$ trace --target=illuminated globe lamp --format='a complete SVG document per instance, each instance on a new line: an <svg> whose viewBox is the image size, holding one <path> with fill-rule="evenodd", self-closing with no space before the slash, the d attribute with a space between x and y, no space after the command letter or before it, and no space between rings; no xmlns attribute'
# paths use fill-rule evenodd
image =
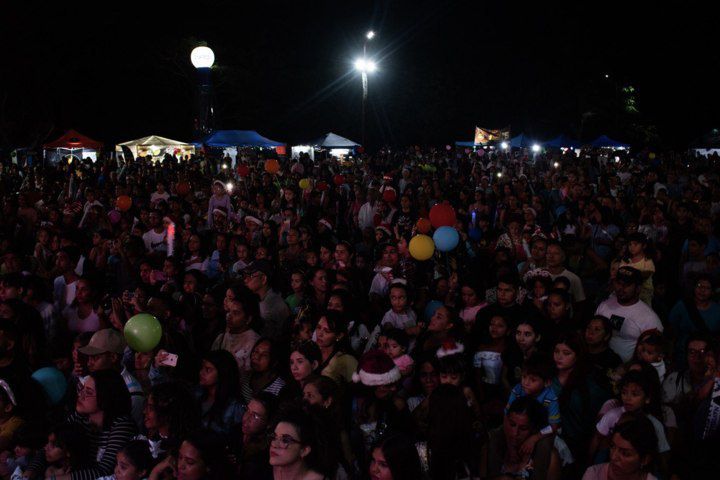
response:
<svg viewBox="0 0 720 480"><path fill-rule="evenodd" d="M190 57L191 62L198 72L198 83L199 91L196 115L195 120L195 135L199 137L209 133L212 128L213 108L212 103L211 70L215 60L215 56L213 50L206 46L198 46L192 50Z"/></svg>
<svg viewBox="0 0 720 480"><path fill-rule="evenodd" d="M208 47L204 46L199 46L192 50L191 55L191 62L195 68L200 69L207 69L211 68L214 63L215 57L213 50Z"/></svg>

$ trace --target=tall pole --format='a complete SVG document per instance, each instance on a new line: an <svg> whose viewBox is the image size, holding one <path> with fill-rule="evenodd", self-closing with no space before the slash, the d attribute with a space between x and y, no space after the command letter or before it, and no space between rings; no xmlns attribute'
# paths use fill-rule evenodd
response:
<svg viewBox="0 0 720 480"><path fill-rule="evenodd" d="M368 92L368 79L367 74L365 70L361 71L362 79L362 99L361 122L361 143L365 148L366 138L366 108ZM363 59L367 59L367 35L363 47Z"/></svg>

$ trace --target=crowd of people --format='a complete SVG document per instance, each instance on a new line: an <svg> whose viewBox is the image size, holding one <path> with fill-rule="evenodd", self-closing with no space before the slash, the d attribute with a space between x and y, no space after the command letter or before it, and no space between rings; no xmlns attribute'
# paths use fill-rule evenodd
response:
<svg viewBox="0 0 720 480"><path fill-rule="evenodd" d="M606 150L541 152L411 148L343 158L274 158L259 150L242 149L236 158L212 156L63 161L55 166L0 162L0 477L16 479L376 479L669 479L713 475L720 438L720 305L716 302L720 269L718 158ZM435 249L428 259L415 259L411 241L419 233L433 234L430 210L437 205L452 205L458 245ZM124 325L139 313L156 317L163 329L159 344L134 350L128 345Z"/></svg>

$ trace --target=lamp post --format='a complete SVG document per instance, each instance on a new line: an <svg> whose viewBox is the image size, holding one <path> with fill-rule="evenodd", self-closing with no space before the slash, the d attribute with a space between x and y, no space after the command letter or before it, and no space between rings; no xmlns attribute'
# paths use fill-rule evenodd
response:
<svg viewBox="0 0 720 480"><path fill-rule="evenodd" d="M371 30L366 33L363 45L363 58L355 60L355 69L361 72L363 93L362 100L361 127L361 142L363 146L365 146L366 134L366 108L368 93L368 73L373 73L376 69L376 65L374 61L367 59L367 43L375 37L375 32Z"/></svg>
<svg viewBox="0 0 720 480"><path fill-rule="evenodd" d="M199 138L209 133L212 129L214 110L212 102L211 68L214 63L215 58L214 53L209 47L204 46L200 46L193 49L190 56L191 62L198 72L198 90L199 94L198 99L196 117L194 123L194 127L196 138Z"/></svg>

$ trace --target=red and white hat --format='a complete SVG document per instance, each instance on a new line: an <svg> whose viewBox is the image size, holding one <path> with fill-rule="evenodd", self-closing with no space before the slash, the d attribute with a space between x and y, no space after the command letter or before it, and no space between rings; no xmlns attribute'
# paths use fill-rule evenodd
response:
<svg viewBox="0 0 720 480"><path fill-rule="evenodd" d="M333 228L332 224L329 220L325 218L321 218L318 222L320 224L324 225L327 229L332 230L333 230Z"/></svg>
<svg viewBox="0 0 720 480"><path fill-rule="evenodd" d="M464 344L458 343L453 339L448 339L442 343L442 345L437 351L437 357L441 358L457 354L460 354L464 352Z"/></svg>
<svg viewBox="0 0 720 480"><path fill-rule="evenodd" d="M384 352L378 349L367 351L360 359L357 372L353 374L352 378L355 383L361 383L367 386L377 386L393 384L397 382L401 379L401 375L400 371L391 358Z"/></svg>

